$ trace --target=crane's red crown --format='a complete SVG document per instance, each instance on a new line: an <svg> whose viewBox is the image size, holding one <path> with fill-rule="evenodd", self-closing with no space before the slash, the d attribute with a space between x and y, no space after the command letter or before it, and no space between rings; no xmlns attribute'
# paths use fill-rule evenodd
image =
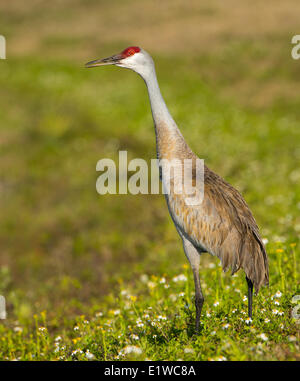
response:
<svg viewBox="0 0 300 381"><path fill-rule="evenodd" d="M142 50L138 47L136 46L132 46L127 48L121 53L121 54L123 58L126 58L135 54L136 53L140 52Z"/></svg>

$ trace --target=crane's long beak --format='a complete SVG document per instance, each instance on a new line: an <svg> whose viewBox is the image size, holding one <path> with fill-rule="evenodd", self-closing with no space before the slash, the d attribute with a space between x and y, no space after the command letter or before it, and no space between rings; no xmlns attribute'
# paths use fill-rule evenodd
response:
<svg viewBox="0 0 300 381"><path fill-rule="evenodd" d="M123 58L121 54L117 54L110 57L102 59L91 61L85 64L86 69L87 68L90 68L99 66L110 65L114 65L120 62L121 59Z"/></svg>

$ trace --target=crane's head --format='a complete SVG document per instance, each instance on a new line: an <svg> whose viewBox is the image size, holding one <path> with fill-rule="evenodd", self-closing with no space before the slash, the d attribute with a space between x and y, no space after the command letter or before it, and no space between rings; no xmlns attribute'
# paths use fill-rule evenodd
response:
<svg viewBox="0 0 300 381"><path fill-rule="evenodd" d="M140 48L136 46L132 46L127 48L120 53L109 57L108 58L100 59L88 62L85 66L88 68L107 65L114 65L130 69L136 72L145 78L147 74L151 72L154 67L153 61L151 57L147 52Z"/></svg>

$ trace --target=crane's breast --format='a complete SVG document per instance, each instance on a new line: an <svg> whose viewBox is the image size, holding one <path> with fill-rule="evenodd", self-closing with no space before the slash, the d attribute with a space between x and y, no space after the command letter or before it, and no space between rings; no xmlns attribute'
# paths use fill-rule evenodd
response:
<svg viewBox="0 0 300 381"><path fill-rule="evenodd" d="M197 205L186 205L186 198L184 194L177 194L173 192L171 187L169 194L165 194L170 214L177 229L193 243L195 247L202 251L206 251L214 255L218 255L216 250L222 243L227 236L228 230L224 229L224 222L217 211L213 204L206 195L201 199Z"/></svg>

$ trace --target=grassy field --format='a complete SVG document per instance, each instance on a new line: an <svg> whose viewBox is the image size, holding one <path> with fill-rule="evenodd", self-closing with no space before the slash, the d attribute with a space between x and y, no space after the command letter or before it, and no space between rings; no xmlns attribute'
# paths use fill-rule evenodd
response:
<svg viewBox="0 0 300 381"><path fill-rule="evenodd" d="M284 2L274 1L271 9L257 1L228 2L226 6L218 1L205 2L176 0L156 1L54 1L46 5L42 0L31 0L23 4L15 0L0 3L0 33L7 39L7 60L0 60L0 294L6 296L7 320L0 320L0 360L125 360L299 360L299 326L291 314L293 308L292 297L300 293L298 280L300 213L300 128L299 62L291 58L291 37L299 32L299 2L292 0ZM170 218L162 195L98 195L95 186L98 175L95 169L98 160L105 157L117 160L119 150L127 150L129 159L139 157L149 160L155 157L155 138L145 86L142 80L132 72L112 67L87 70L82 66L89 60L108 56L132 44L141 45L153 55L162 92L171 112L190 146L210 167L241 191L255 215L268 251L270 267L270 285L254 297L254 322L247 321L246 283L242 271L233 277L222 272L217 259L204 253L200 273L205 299L200 335L194 335L193 280L177 234Z"/></svg>

